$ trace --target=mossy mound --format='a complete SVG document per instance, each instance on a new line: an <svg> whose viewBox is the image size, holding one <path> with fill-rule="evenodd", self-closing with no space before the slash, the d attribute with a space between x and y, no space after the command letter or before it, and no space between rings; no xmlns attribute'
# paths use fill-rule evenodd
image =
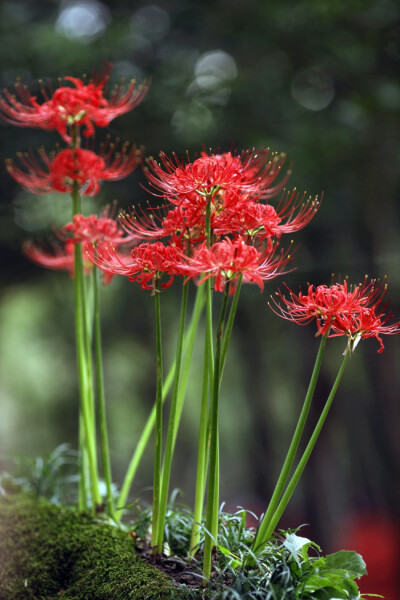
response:
<svg viewBox="0 0 400 600"><path fill-rule="evenodd" d="M0 498L0 600L165 600L174 596L172 580L139 558L128 534L117 528L70 509L49 504L46 500L11 494Z"/></svg>

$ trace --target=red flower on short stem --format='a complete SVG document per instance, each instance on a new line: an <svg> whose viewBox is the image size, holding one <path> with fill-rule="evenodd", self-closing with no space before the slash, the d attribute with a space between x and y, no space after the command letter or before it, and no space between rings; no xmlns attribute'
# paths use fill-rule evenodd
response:
<svg viewBox="0 0 400 600"><path fill-rule="evenodd" d="M338 283L331 286L321 285L316 287L312 285L309 286L306 294L301 293L301 289L297 296L286 284L285 287L289 295L288 299L279 289L276 293L281 303L274 300L275 307L277 307L279 316L300 324L307 324L315 318L317 323L318 330L318 334L324 335L329 329L334 319L348 311L356 309L359 304L359 292L357 287L349 289L346 281L343 283Z"/></svg>
<svg viewBox="0 0 400 600"><path fill-rule="evenodd" d="M307 324L315 319L318 327L317 335L329 333L329 337L348 336L350 351L354 350L360 340L370 337L375 337L380 345L379 354L384 348L380 334L395 334L400 332L400 321L387 325L387 321L392 317L391 313L384 314L387 304L381 306L387 287L374 280L369 281L365 278L363 283L349 287L346 281L328 286L324 285L316 286L310 285L306 295L300 291L297 295L286 286L289 297L277 291L278 300L273 299L274 306L269 305L275 313L286 319L302 325Z"/></svg>
<svg viewBox="0 0 400 600"><path fill-rule="evenodd" d="M122 85L113 87L108 99L103 95L110 76L112 65L107 65L87 84L80 78L65 77L64 80L73 86L62 85L53 92L48 93L41 83L41 92L44 100L40 105L36 96L32 96L26 87L19 80L15 85L15 95L5 89L4 97L0 99L0 109L3 119L14 125L41 128L47 130L57 130L66 142L71 142L69 131L71 126L84 126L83 135L92 136L95 131L94 126L105 127L115 118L131 110L142 101L148 90L149 85L145 84L136 88L136 82L132 81L126 88Z"/></svg>
<svg viewBox="0 0 400 600"><path fill-rule="evenodd" d="M72 193L74 181L78 183L80 191L83 195L94 196L100 191L100 181L110 181L123 178L130 174L141 161L141 150L127 144L123 144L119 152L117 145L111 144L107 147L102 147L100 155L88 150L79 148L75 149L66 149L52 156L47 154L42 147L38 152L40 160L36 158L32 152L26 155L19 155L19 159L25 169L17 167L12 160L7 161L7 168L12 177L25 189L34 194L45 194L53 191Z"/></svg>

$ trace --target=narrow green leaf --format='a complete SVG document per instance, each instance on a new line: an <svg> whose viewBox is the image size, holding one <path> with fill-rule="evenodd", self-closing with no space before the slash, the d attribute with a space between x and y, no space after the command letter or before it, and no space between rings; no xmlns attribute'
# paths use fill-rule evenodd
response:
<svg viewBox="0 0 400 600"><path fill-rule="evenodd" d="M233 569L235 569L241 566L242 566L242 561L235 555L231 553L229 549L225 547L220 544L217 544L218 548L222 553L223 555L228 557L230 560L230 564Z"/></svg>

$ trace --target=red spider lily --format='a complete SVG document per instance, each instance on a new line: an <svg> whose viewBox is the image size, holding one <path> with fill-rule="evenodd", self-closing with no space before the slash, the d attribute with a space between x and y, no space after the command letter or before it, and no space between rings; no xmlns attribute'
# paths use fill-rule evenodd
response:
<svg viewBox="0 0 400 600"><path fill-rule="evenodd" d="M163 226L166 231L170 231L170 234L179 240L184 241L190 244L202 243L205 239L205 210L198 206L184 203L182 205L175 207L169 211L163 222Z"/></svg>
<svg viewBox="0 0 400 600"><path fill-rule="evenodd" d="M271 250L263 251L247 244L240 237L234 240L228 239L213 244L209 249L205 243L196 249L192 257L187 258L187 264L181 269L189 278L202 276L200 283L211 277L215 278L214 287L216 291L223 291L227 282L234 281L239 275L243 275L243 281L255 283L263 290L264 281L273 278L282 273L284 268L292 259L288 251L276 255L276 246Z"/></svg>
<svg viewBox="0 0 400 600"><path fill-rule="evenodd" d="M23 248L24 252L32 262L49 269L66 270L73 276L74 272L74 247L76 243L83 243L84 258L88 249L101 244L113 244L114 250L132 242L132 236L125 236L123 231L118 226L115 220L109 217L110 211L108 207L103 211L101 218L94 215L87 216L75 215L72 222L67 224L60 231L55 230L59 243L54 242L48 247L41 245L36 245L32 242L26 242ZM92 262L84 260L84 272L88 274L93 266ZM113 275L104 271L104 282L109 284ZM127 255L122 252L118 252L119 260L124 261Z"/></svg>
<svg viewBox="0 0 400 600"><path fill-rule="evenodd" d="M314 216L319 207L318 197L300 197L296 190L283 194L276 210L272 205L248 200L242 201L235 206L222 211L212 216L211 226L217 235L225 235L232 233L239 235L256 236L262 239L275 236L279 239L283 234L296 232L308 224Z"/></svg>
<svg viewBox="0 0 400 600"><path fill-rule="evenodd" d="M379 308L379 300L372 306L361 306L358 312L346 314L342 315L340 319L335 320L332 325L332 332L331 337L334 337L346 335L349 340L349 348L353 351L361 339L375 337L379 343L380 346L377 352L382 354L384 346L380 335L393 335L400 332L400 321L395 322L387 325L387 321L392 317L392 313L384 314L385 307Z"/></svg>
<svg viewBox="0 0 400 600"><path fill-rule="evenodd" d="M205 237L205 213L199 208L190 204L183 203L179 206L175 206L170 210L166 212L166 207L159 207L156 209L150 209L150 213L143 212L140 214L136 211L129 214L122 214L120 217L122 227L128 232L142 239L158 239L169 236L177 245L182 245L185 240L190 243L194 243L203 241Z"/></svg>
<svg viewBox="0 0 400 600"><path fill-rule="evenodd" d="M93 262L104 271L113 274L119 274L129 277L129 281L137 281L140 285L142 289L154 290L154 279L160 279L164 275L168 275L169 279L161 284L162 290L168 287L173 283L174 275L182 275L182 263L184 256L181 250L177 247L173 245L165 245L160 242L156 242L152 244L146 242L139 245L132 250L130 257L125 257L123 261L112 245L105 244L101 244L95 248L86 247L86 255L89 260Z"/></svg>
<svg viewBox="0 0 400 600"><path fill-rule="evenodd" d="M274 300L275 307L271 307L274 312L284 318L303 325L310 323L315 317L318 329L317 334L323 335L330 332L328 337L347 336L349 340L349 348L353 351L360 340L369 337L376 337L380 344L379 354L384 348L379 334L394 334L400 332L400 321L396 322L391 325L384 325L391 318L391 314L384 315L384 311L387 305L379 307L386 292L387 286L382 286L374 280L368 282L366 278L363 283L348 288L347 281L329 286L323 285L316 287L310 284L307 294L303 295L301 290L297 296L286 286L290 298L285 297L280 291L276 292L281 302Z"/></svg>
<svg viewBox="0 0 400 600"><path fill-rule="evenodd" d="M22 248L25 255L34 263L42 267L53 270L67 271L72 278L74 275L74 246L75 244L69 241L62 246L61 244L55 242L51 242L47 245L41 244L40 245L36 244L31 241L26 241ZM84 261L84 271L87 275L91 270L93 265L88 261Z"/></svg>
<svg viewBox="0 0 400 600"><path fill-rule="evenodd" d="M350 289L348 288L347 281L343 283L338 283L331 286L321 285L317 287L310 285L306 295L301 292L297 295L285 285L289 295L289 299L278 290L276 294L284 306L274 300L279 316L303 325L310 323L315 317L318 329L317 335L324 335L331 327L333 320L350 311L356 310L365 300L360 295L360 289L357 285Z"/></svg>
<svg viewBox="0 0 400 600"><path fill-rule="evenodd" d="M292 233L298 231L307 225L315 215L320 205L320 201L318 196L312 197L310 196L306 197L305 193L302 195L298 194L296 188L291 191L283 194L279 202L276 210L281 222L274 232L278 237L283 234Z"/></svg>
<svg viewBox="0 0 400 600"><path fill-rule="evenodd" d="M116 152L116 146L112 144L107 150L102 149L102 154L98 155L90 150L80 149L66 149L53 156L47 154L42 147L38 152L43 167L32 153L18 156L25 170L19 168L11 161L7 161L7 169L16 181L25 189L34 194L45 194L53 191L66 192L72 193L74 181L78 182L81 193L88 196L94 196L99 192L101 180L115 180L123 178L130 174L141 161L141 151L134 146L129 149L127 144L123 145L120 152Z"/></svg>
<svg viewBox="0 0 400 600"><path fill-rule="evenodd" d="M83 134L91 137L95 131L94 126L106 127L115 118L131 110L142 101L148 90L149 85L145 84L136 89L136 82L132 81L126 88L122 85L113 87L108 100L104 95L104 89L108 82L112 66L107 64L87 85L82 79L64 76L64 80L70 82L72 86L61 86L49 95L41 84L41 92L45 102L38 104L36 96L31 95L27 88L18 80L15 85L15 94L11 94L8 90L4 90L4 97L0 99L0 110L4 119L14 125L21 126L36 127L48 130L57 130L66 142L72 141L67 131L72 125L85 127Z"/></svg>
<svg viewBox="0 0 400 600"><path fill-rule="evenodd" d="M216 235L225 235L234 234L243 236L246 235L252 237L257 236L261 239L270 238L278 233L281 220L274 207L268 204L262 204L257 202L250 201L244 202L233 208L223 211L219 214L213 216L211 220L211 228Z"/></svg>
<svg viewBox="0 0 400 600"><path fill-rule="evenodd" d="M294 232L302 228L310 222L319 207L318 197L312 198L299 195L296 190L283 194L276 209L271 205L257 202L247 193L243 193L237 188L223 190L217 186L211 199L210 216L211 241L217 241L222 236L244 237L261 240L267 239L271 249L273 237L280 238L282 234ZM205 239L205 229L207 197L204 191L196 194L190 186L188 194L177 194L176 199L172 196L167 199L171 207L168 211L168 203L163 207L164 215L159 211L160 207L153 209L149 217L136 212L122 217L122 227L143 239L160 239L165 236L171 236L180 243L193 244L202 243ZM190 171L199 161L203 161L204 169L225 164L220 159L226 155L204 156L184 168ZM236 166L241 164L239 158L230 156ZM233 178L233 184L235 187L240 178ZM254 166L247 170L253 175ZM247 174L247 182L252 180L251 175ZM180 169L175 169L174 177Z"/></svg>
<svg viewBox="0 0 400 600"><path fill-rule="evenodd" d="M135 236L126 236L123 230L119 227L117 222L112 218L110 209L107 206L103 211L101 216L91 215L85 218L82 214L74 215L72 222L63 226L58 236L61 240L77 243L88 243L92 244L103 243L111 244L115 247L128 244L134 240Z"/></svg>
<svg viewBox="0 0 400 600"><path fill-rule="evenodd" d="M266 150L258 153L251 151L246 151L237 157L229 153L218 155L213 154L209 155L204 154L193 162L183 163L175 154L169 159L164 153L160 154L162 166L153 159L148 160L147 178L151 184L169 198L173 202L178 204L184 199L199 202L199 196L214 196L219 194L240 193L258 197L264 192L274 194L282 188L289 175L289 172L282 182L268 191L268 189L279 174L285 159L285 155L278 155ZM233 198L240 198L240 194L229 197L228 203L234 202Z"/></svg>
<svg viewBox="0 0 400 600"><path fill-rule="evenodd" d="M210 227L214 238L231 235L244 237L257 238L262 241L267 238L272 245L272 237L280 238L282 234L296 231L302 228L312 219L319 207L319 203L317 198L300 199L297 193L294 191L283 196L278 206L279 212L271 205L247 200L243 200L234 206L223 208L211 213L211 220ZM184 200L166 213L164 217L153 210L150 217L134 214L122 216L122 225L127 231L134 232L138 237L145 238L159 239L165 236L175 236L179 239L185 239L191 243L198 243L205 240L205 198L201 197L199 203L194 204L190 201Z"/></svg>

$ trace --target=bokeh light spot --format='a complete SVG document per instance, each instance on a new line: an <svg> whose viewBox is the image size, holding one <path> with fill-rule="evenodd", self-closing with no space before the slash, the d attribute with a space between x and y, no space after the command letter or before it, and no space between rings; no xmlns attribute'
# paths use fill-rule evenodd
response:
<svg viewBox="0 0 400 600"><path fill-rule="evenodd" d="M135 12L132 19L132 25L135 31L139 31L144 36L153 41L163 38L169 31L171 22L169 14L163 9L155 5L151 5L146 7L142 8Z"/></svg>
<svg viewBox="0 0 400 600"><path fill-rule="evenodd" d="M214 119L211 111L205 106L199 103L192 102L186 106L182 106L175 111L172 117L171 123L176 135L186 140L191 140L202 137L211 127L214 123Z"/></svg>
<svg viewBox="0 0 400 600"><path fill-rule="evenodd" d="M314 66L299 72L293 80L291 89L292 95L295 101L306 109L314 111L319 111L325 109L332 101L335 95L334 85L331 76L319 67Z"/></svg>
<svg viewBox="0 0 400 600"><path fill-rule="evenodd" d="M110 14L105 5L95 0L85 0L78 2L66 2L61 5L61 11L56 22L56 29L68 38L80 41L84 43L89 43L103 33L110 19Z"/></svg>
<svg viewBox="0 0 400 600"><path fill-rule="evenodd" d="M200 88L211 89L224 85L237 77L237 70L236 63L233 57L227 53L221 50L217 50L202 54L197 61L195 67L195 79L197 84Z"/></svg>

